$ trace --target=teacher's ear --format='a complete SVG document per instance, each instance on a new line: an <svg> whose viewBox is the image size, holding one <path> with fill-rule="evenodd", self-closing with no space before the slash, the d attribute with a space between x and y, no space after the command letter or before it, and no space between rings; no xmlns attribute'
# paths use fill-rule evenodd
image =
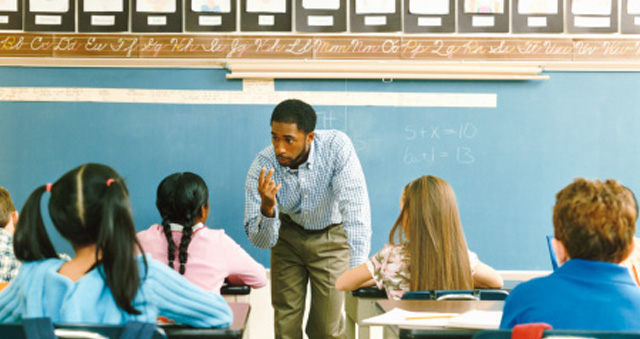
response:
<svg viewBox="0 0 640 339"><path fill-rule="evenodd" d="M552 247L556 255L558 266L560 266L567 261L571 259L568 254L565 245L560 241L556 238L554 237L552 240Z"/></svg>

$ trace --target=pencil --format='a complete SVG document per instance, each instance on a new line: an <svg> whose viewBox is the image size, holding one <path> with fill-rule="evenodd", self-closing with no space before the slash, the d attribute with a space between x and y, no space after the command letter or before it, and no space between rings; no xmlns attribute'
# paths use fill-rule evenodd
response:
<svg viewBox="0 0 640 339"><path fill-rule="evenodd" d="M436 316L424 316L410 317L406 317L405 320L414 320L433 319L446 319L456 317L453 315L440 315Z"/></svg>

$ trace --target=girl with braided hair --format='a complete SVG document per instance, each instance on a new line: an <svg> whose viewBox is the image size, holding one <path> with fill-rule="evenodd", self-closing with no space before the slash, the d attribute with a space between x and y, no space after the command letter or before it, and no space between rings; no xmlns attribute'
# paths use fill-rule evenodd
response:
<svg viewBox="0 0 640 339"><path fill-rule="evenodd" d="M23 262L21 270L9 286L0 293L0 322L18 322L26 318L48 317L55 323L123 324L131 320L154 323L160 314L178 322L197 327L228 327L232 320L231 310L223 298L194 285L165 265L143 255L135 255L141 248L137 240L129 200L129 194L124 182L118 173L108 166L90 163L78 167L66 173L56 182L40 186L29 196L22 209L14 237L14 249L16 257ZM44 194L49 195L48 210L53 224L62 237L71 243L76 254L69 262L59 258L44 225L40 205Z"/></svg>
<svg viewBox="0 0 640 339"><path fill-rule="evenodd" d="M158 187L156 205L162 219L161 224L155 225L144 231L138 233L138 238L146 253L150 253L154 259L163 262L183 275L193 283L207 290L219 293L226 278L231 284L248 285L254 288L265 286L267 282L266 272L263 266L258 263L222 230L209 229L204 224L209 216L209 194L207 186L203 179L196 174L187 172L173 174L162 180Z"/></svg>

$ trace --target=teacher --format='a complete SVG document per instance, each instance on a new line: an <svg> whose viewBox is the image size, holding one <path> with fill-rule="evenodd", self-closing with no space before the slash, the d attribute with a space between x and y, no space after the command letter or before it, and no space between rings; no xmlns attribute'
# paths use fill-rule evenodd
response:
<svg viewBox="0 0 640 339"><path fill-rule="evenodd" d="M347 135L337 130L315 130L316 114L310 104L291 98L282 102L275 107L271 117L271 145L258 153L248 172L245 188L245 231L251 242L259 248L271 248L271 293L275 316L275 337L302 339L302 322L308 281L311 285L311 305L306 330L308 338L345 338L345 328L342 314L344 295L334 288L335 280L349 268L365 262L370 251L371 229L369 200L364 175L353 145Z"/></svg>

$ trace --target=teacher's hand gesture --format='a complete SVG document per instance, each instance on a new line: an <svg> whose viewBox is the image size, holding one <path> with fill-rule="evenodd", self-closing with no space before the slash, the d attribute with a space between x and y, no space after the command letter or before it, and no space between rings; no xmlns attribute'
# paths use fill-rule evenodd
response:
<svg viewBox="0 0 640 339"><path fill-rule="evenodd" d="M266 169L263 167L260 172L258 180L258 190L261 200L261 212L264 216L269 217L274 217L275 213L274 209L276 202L276 195L280 188L281 188L281 184L276 185L274 181L271 178L274 172L273 168L269 170L265 177Z"/></svg>

